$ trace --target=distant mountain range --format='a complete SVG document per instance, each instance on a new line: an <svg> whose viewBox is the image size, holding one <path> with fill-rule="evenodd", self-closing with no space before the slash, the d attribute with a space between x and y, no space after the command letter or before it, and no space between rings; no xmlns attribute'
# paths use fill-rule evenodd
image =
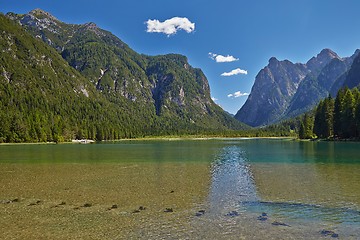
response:
<svg viewBox="0 0 360 240"><path fill-rule="evenodd" d="M234 129L244 129L248 127L233 118L211 100L209 84L202 71L190 66L185 56L174 54L155 56L146 56L137 53L110 32L100 29L95 23L77 24L66 24L43 10L37 9L25 14L8 13L0 16L0 43L1 47L0 58L0 122L0 142L33 141L61 141L75 138L104 139L113 139L136 136L218 132Z"/></svg>
<svg viewBox="0 0 360 240"><path fill-rule="evenodd" d="M269 64L263 69L257 75L249 97L245 103L235 116L236 119L249 125L255 127L267 125L289 118L294 117L310 110L316 106L320 100L326 97L330 94L334 96L340 88L345 86L352 87L358 86L360 82L360 58L358 49L351 57L340 58L336 53L329 49L323 49L317 56L310 59L306 64L298 63L295 64L287 60L280 61L273 57L269 60Z"/></svg>

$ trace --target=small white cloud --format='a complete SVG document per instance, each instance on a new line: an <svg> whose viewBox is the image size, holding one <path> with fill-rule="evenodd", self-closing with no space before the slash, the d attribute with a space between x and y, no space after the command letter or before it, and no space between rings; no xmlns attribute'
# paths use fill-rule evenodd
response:
<svg viewBox="0 0 360 240"><path fill-rule="evenodd" d="M217 62L217 63L230 62L238 61L239 59L234 57L230 55L225 56L217 54L211 53L210 51L209 56L209 57Z"/></svg>
<svg viewBox="0 0 360 240"><path fill-rule="evenodd" d="M163 33L169 36L177 33L178 30L183 30L189 33L194 31L195 29L195 23L190 22L188 18L177 17L173 17L173 18L165 20L164 22L160 22L160 21L155 19L153 20L150 19L146 22L147 26L147 32L152 33L152 32L159 33Z"/></svg>
<svg viewBox="0 0 360 240"><path fill-rule="evenodd" d="M230 94L227 95L227 97L232 98L236 98L245 96L249 96L249 93L242 93L241 91L237 91L237 92Z"/></svg>
<svg viewBox="0 0 360 240"><path fill-rule="evenodd" d="M215 102L218 100L217 98L213 97L210 98Z"/></svg>
<svg viewBox="0 0 360 240"><path fill-rule="evenodd" d="M236 69L235 69L230 72L225 72L220 75L223 76L230 76L242 74L246 75L249 73L245 70L243 70L239 68L238 68Z"/></svg>

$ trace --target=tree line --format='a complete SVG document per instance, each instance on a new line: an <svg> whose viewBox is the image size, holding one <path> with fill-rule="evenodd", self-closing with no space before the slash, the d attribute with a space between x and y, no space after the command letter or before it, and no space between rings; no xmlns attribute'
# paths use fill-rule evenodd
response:
<svg viewBox="0 0 360 240"><path fill-rule="evenodd" d="M358 88L350 89L347 87L339 90L335 99L330 96L319 103L313 112L304 114L299 127L299 139L311 139L316 138L327 139L331 138L336 139L360 139L360 92Z"/></svg>

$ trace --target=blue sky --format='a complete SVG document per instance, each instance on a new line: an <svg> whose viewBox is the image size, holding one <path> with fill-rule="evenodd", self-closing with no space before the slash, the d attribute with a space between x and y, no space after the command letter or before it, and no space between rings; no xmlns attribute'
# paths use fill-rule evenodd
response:
<svg viewBox="0 0 360 240"><path fill-rule="evenodd" d="M40 8L51 13L60 20L69 23L78 23L95 22L98 26L115 34L137 52L150 55L173 53L179 53L187 56L191 65L202 69L206 75L210 84L212 97L217 98L216 102L229 112L236 113L246 100L247 96L241 93L250 93L253 84L257 73L267 64L270 57L274 56L281 60L288 59L294 62L305 62L324 48L330 48L342 56L349 56L353 54L356 48L360 48L360 33L358 29L360 25L360 0L348 0L344 1L336 0L261 0L253 1L231 0L122 0L118 1L110 0L95 1L75 0L50 1L46 0L0 0L0 11L4 13L11 12L26 13L35 8ZM194 31L189 32L182 30L169 36L163 33L148 33L146 23L149 19L161 22L174 17L187 18L191 24L195 24ZM233 56L238 61L217 63L214 59L210 58L209 52L224 56ZM220 76L225 75L236 69L241 74L230 76Z"/></svg>

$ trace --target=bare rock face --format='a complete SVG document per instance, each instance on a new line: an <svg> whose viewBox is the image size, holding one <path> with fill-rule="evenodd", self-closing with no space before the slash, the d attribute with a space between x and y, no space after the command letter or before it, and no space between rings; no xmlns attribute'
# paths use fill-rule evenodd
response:
<svg viewBox="0 0 360 240"><path fill-rule="evenodd" d="M251 93L243 107L239 110L235 116L235 118L251 126L257 126L266 125L281 117L281 116L286 110L301 81L305 78L309 71L304 64L294 64L287 60L283 61L279 61L275 58L270 58L268 66L262 69L256 77L254 85L251 91Z"/></svg>
<svg viewBox="0 0 360 240"><path fill-rule="evenodd" d="M263 69L259 73L256 77L251 93L243 107L238 112L235 116L235 118L251 126L261 126L271 124L287 118L296 116L310 110L323 98L327 97L333 87L335 92L342 86L345 79L343 75L346 74L359 51L356 51L353 56L346 58L340 58L336 53L329 49L324 49L316 56L312 58L305 64L298 63L294 64L288 60L280 61L273 57L269 60L269 64Z"/></svg>
<svg viewBox="0 0 360 240"><path fill-rule="evenodd" d="M354 55L356 55L356 57L354 57L351 67L349 70L345 80L344 81L343 85L348 87L351 88L358 86L359 86L360 82L360 57L359 50L357 50Z"/></svg>
<svg viewBox="0 0 360 240"><path fill-rule="evenodd" d="M321 70L324 67L333 59L338 58L336 59L340 59L340 58L336 53L329 49L323 49L316 57L312 57L306 64L307 68L312 72Z"/></svg>

